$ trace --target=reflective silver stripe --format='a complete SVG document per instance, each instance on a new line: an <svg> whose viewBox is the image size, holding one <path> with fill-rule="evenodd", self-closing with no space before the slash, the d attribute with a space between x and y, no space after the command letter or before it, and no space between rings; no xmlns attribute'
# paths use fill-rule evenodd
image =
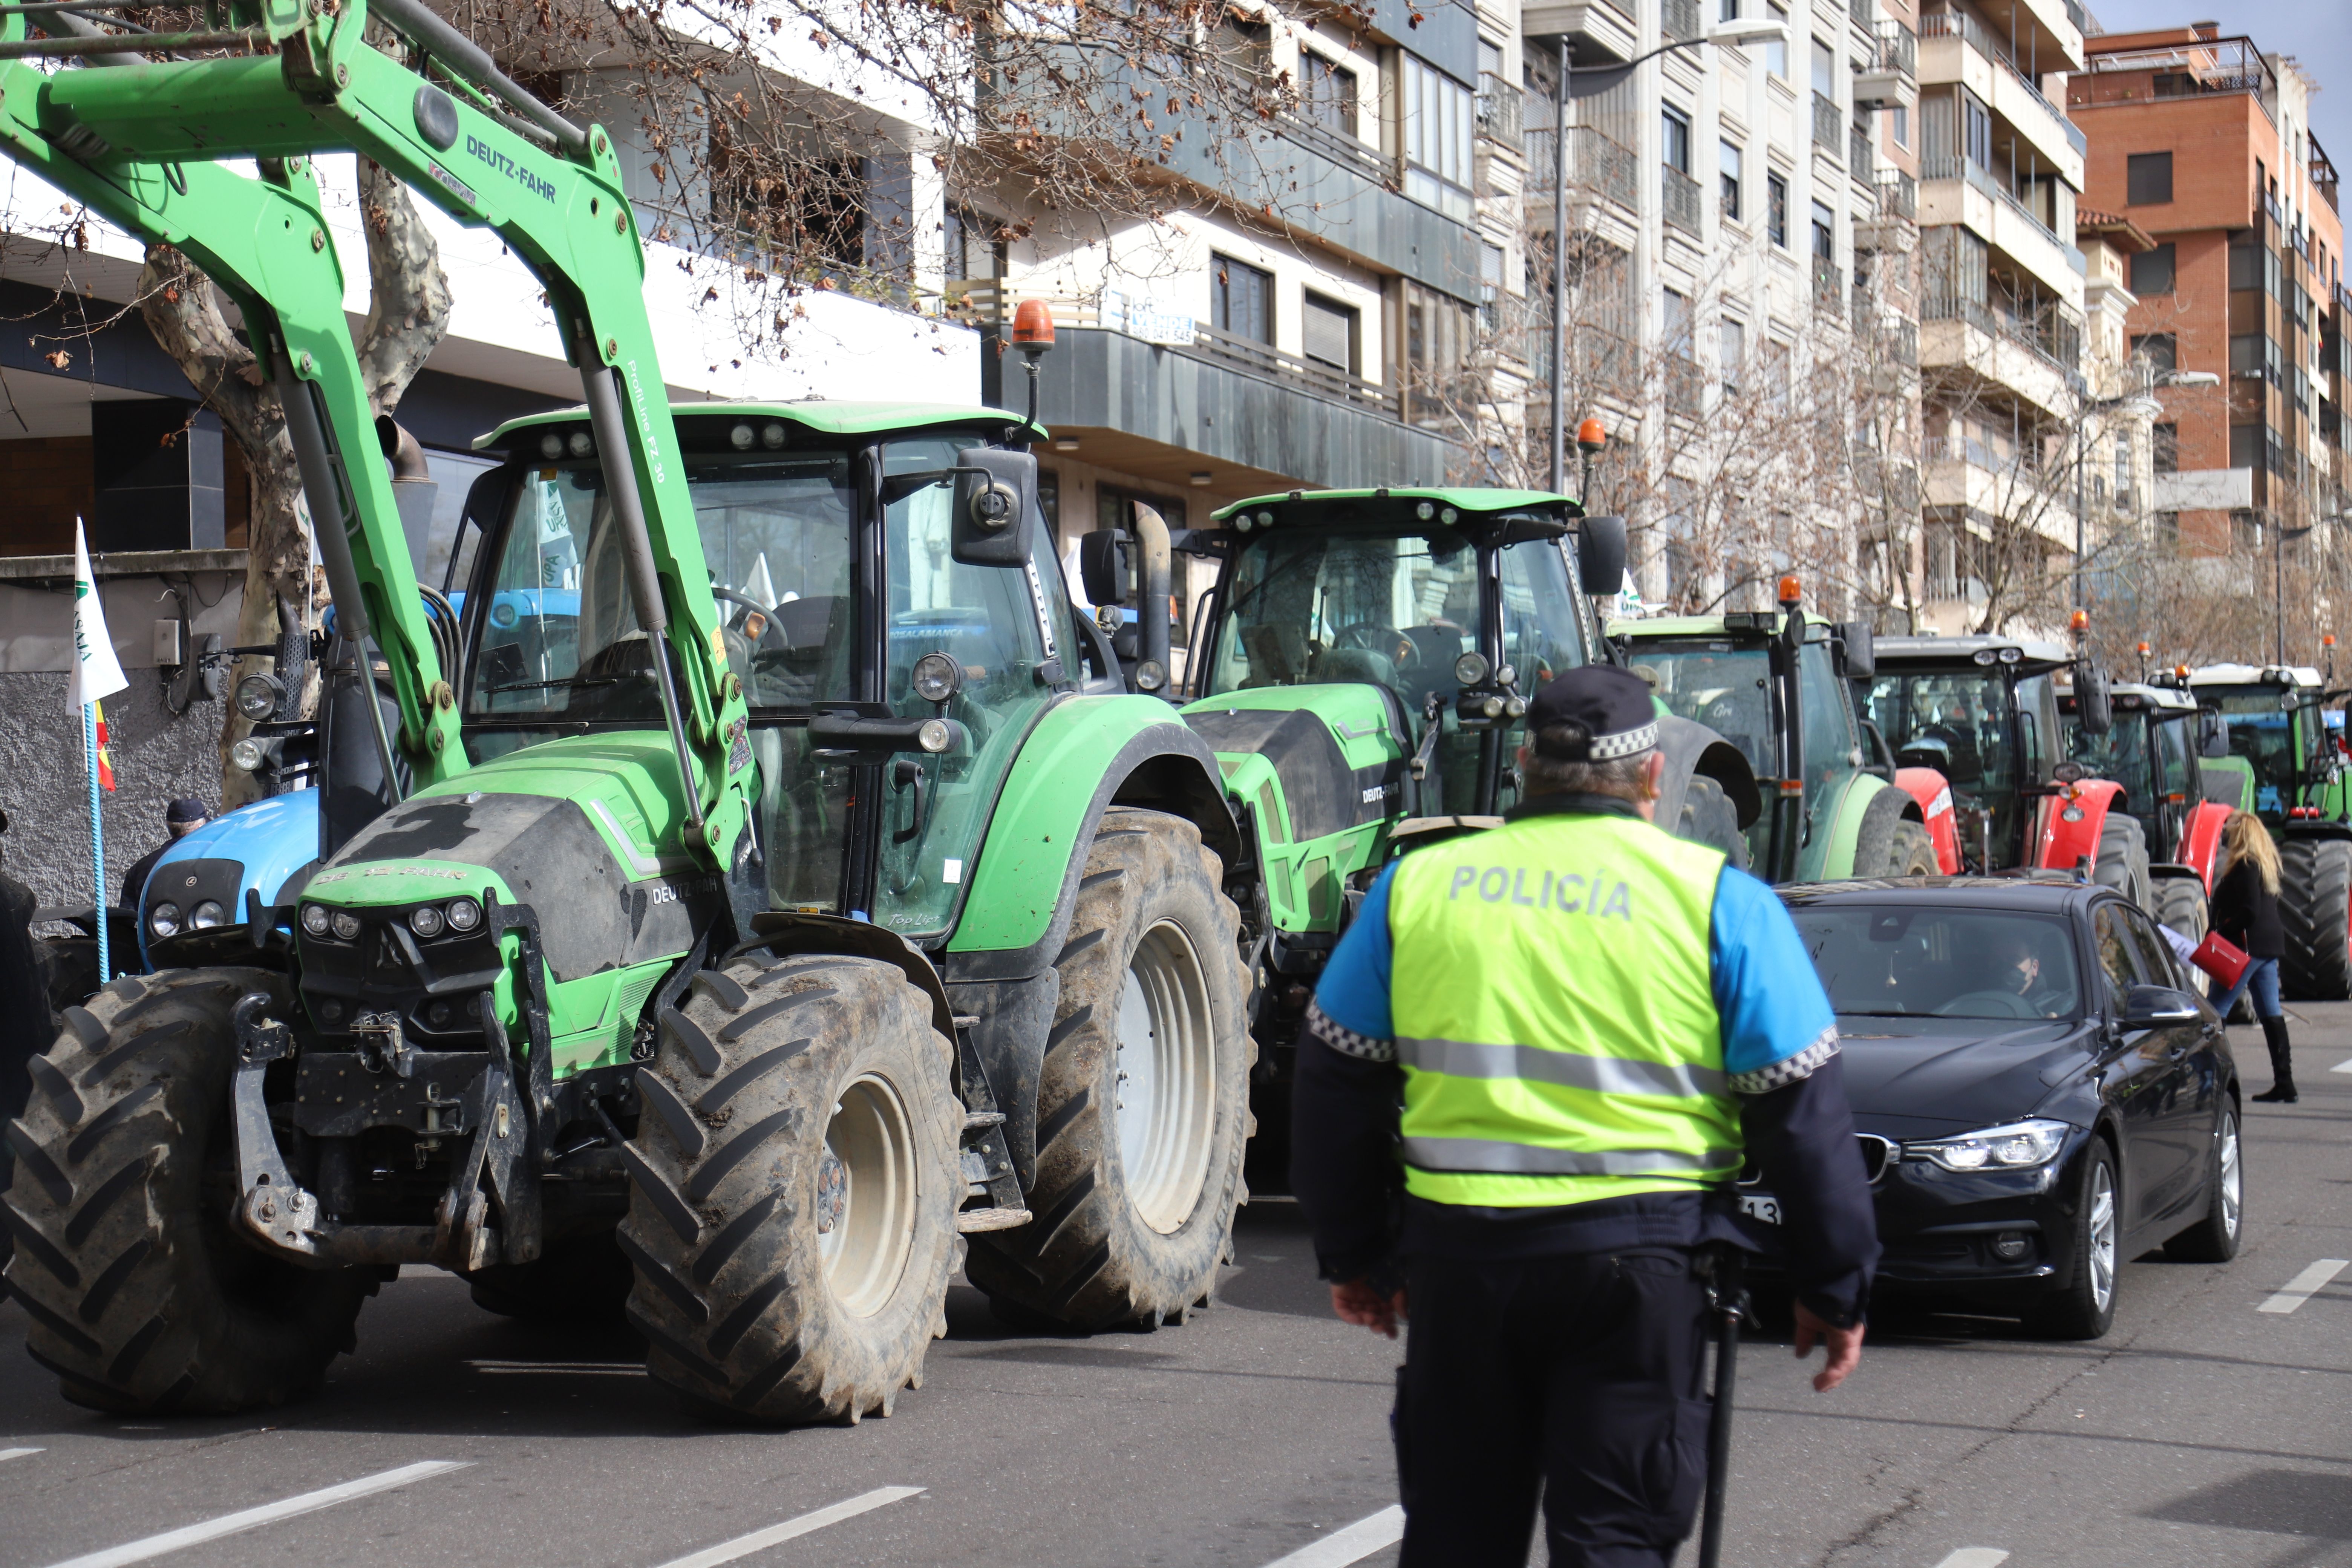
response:
<svg viewBox="0 0 2352 1568"><path fill-rule="evenodd" d="M1407 1137L1403 1142L1404 1160L1415 1168L1436 1173L1582 1175L1627 1175L1649 1173L1733 1174L1741 1163L1739 1152L1714 1148L1696 1155L1668 1150L1581 1151L1553 1148L1485 1140Z"/></svg>
<svg viewBox="0 0 2352 1568"><path fill-rule="evenodd" d="M1608 1093L1694 1098L1727 1093L1728 1078L1722 1070L1671 1063L1592 1057L1543 1047L1401 1037L1396 1041L1397 1059L1405 1066L1457 1078L1491 1079L1517 1079Z"/></svg>

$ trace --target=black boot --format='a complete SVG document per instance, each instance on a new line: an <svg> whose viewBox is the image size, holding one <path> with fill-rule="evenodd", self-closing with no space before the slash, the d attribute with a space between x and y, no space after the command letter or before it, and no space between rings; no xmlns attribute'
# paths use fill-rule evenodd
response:
<svg viewBox="0 0 2352 1568"><path fill-rule="evenodd" d="M2273 1074L2273 1086L2269 1091L2251 1097L2257 1102L2294 1104L2298 1099L2292 1074L2291 1048L2285 1019L2280 1016L2261 1019Z"/></svg>

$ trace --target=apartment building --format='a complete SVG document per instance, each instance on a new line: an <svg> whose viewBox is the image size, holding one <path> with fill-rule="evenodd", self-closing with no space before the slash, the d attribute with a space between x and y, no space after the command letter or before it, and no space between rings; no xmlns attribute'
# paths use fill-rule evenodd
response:
<svg viewBox="0 0 2352 1568"><path fill-rule="evenodd" d="M1550 169L1559 48L1575 72L1640 61L1622 81L1566 102L1567 266L1563 272L1567 424L1599 416L1613 438L1598 477L1599 502L1633 519L1637 584L1645 604L1677 608L1761 606L1780 570L1827 564L1812 591L1828 608L1858 602L1857 548L1908 552L1916 494L1908 492L1916 425L1916 339L1905 327L1916 252L1916 28L1910 5L1822 0L1529 0L1521 12L1528 93L1529 224L1537 256L1528 300L1529 425L1549 419ZM1801 439L1811 448L1780 466L1813 477L1783 495L1756 482L1758 447ZM1711 25L1758 19L1783 23L1784 38L1736 45L1703 41ZM1790 416L1826 371L1840 388L1802 422ZM1856 489L1876 491L1875 510L1858 505ZM1854 387L1876 417L1856 412ZM1842 483L1821 478L1842 464Z"/></svg>
<svg viewBox="0 0 2352 1568"><path fill-rule="evenodd" d="M2082 371L2087 262L2076 241L2076 205L2083 189L2085 136L2062 109L2063 79L2082 66L2084 14L2073 0L1932 0L1920 18L1918 136L1922 291L1919 311L1924 393L1924 629L1954 632L1979 627L1988 616L2039 631L2063 625L2079 525L2074 486L2075 439L2084 413Z"/></svg>
<svg viewBox="0 0 2352 1568"><path fill-rule="evenodd" d="M2154 507L2161 531L2189 554L2217 555L2260 545L2268 526L2297 527L2342 512L2347 477L2342 412L2346 385L2344 242L2336 169L2310 129L2308 103L2318 84L2293 59L2211 21L2088 39L2085 69L2067 86L2070 112L2090 136L2084 201L2126 218L2153 237L2153 247L2130 258L2132 347L2158 373L2202 373L2221 384L2158 389L2164 411L2155 426Z"/></svg>

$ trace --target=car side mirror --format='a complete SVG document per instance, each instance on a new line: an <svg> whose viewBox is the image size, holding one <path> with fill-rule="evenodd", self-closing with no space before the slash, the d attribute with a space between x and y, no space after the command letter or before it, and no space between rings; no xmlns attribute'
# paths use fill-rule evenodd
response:
<svg viewBox="0 0 2352 1568"><path fill-rule="evenodd" d="M1081 586L1089 603L1098 607L1125 605L1131 601L1136 575L1132 538L1123 530L1101 529L1080 536L1078 542Z"/></svg>
<svg viewBox="0 0 2352 1568"><path fill-rule="evenodd" d="M2131 987L2126 996L2123 1026L2129 1031L2168 1026L2192 1022L2200 1017L2203 1009L2193 995L2172 987L2143 984Z"/></svg>
<svg viewBox="0 0 2352 1568"><path fill-rule="evenodd" d="M1033 452L975 447L961 452L954 474L955 494L951 539L951 558L960 564L987 567L1021 567L1028 561L1027 521L1036 510L1037 461Z"/></svg>
<svg viewBox="0 0 2352 1568"><path fill-rule="evenodd" d="M1589 596L1615 595L1622 590L1627 559L1627 524L1622 515L1586 516L1578 521L1578 565L1581 590Z"/></svg>

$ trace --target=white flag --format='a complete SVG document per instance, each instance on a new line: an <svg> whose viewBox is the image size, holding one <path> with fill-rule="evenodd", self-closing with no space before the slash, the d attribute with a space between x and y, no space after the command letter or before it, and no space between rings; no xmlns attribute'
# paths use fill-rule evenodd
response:
<svg viewBox="0 0 2352 1568"><path fill-rule="evenodd" d="M75 654L68 690L69 705L77 712L87 704L128 688L110 640L88 552L80 518L77 518L75 557L74 620Z"/></svg>

